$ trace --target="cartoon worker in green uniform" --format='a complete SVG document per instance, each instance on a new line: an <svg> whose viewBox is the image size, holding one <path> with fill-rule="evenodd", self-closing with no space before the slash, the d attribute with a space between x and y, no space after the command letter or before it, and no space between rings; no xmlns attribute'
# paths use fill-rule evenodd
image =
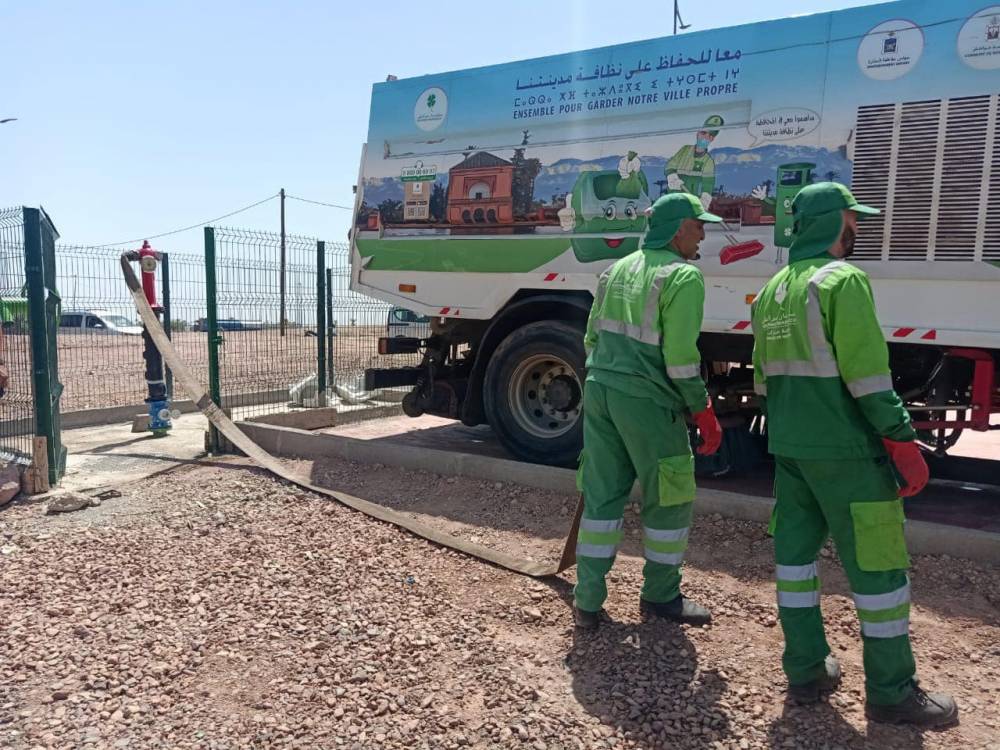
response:
<svg viewBox="0 0 1000 750"><path fill-rule="evenodd" d="M706 118L702 129L697 132L695 145L684 145L667 163L664 170L667 181L668 192L685 192L698 196L707 211L710 205L715 184L715 162L708 150L724 123L723 118L717 114Z"/></svg>
<svg viewBox="0 0 1000 750"><path fill-rule="evenodd" d="M608 236L597 238L572 238L571 245L578 260L582 262L616 259L635 251L638 247L639 237L622 237L613 235L624 233L642 233L646 227L645 211L652 205L649 195L648 182L635 151L630 151L620 161L618 170L587 171L580 174L571 193L566 196L566 206L558 212L561 227L564 231L579 234L600 234Z"/></svg>

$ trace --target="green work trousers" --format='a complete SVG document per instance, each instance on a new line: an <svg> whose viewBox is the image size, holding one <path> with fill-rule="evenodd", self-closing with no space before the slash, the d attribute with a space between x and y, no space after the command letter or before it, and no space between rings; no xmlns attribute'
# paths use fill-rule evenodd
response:
<svg viewBox="0 0 1000 750"><path fill-rule="evenodd" d="M623 533L623 516L630 492L637 477L642 488L645 565L642 598L652 602L670 602L680 594L680 567L687 544L695 490L694 465L686 423L682 416L647 398L637 398L591 380L586 382L584 404L584 449L578 474L578 486L584 497L584 508L577 544L578 581L575 590L575 604L580 610L599 611L607 597L605 577L612 567Z"/></svg>
<svg viewBox="0 0 1000 750"><path fill-rule="evenodd" d="M910 586L907 571L909 560L903 534L904 517L895 479L887 459L802 460L776 456L775 505L771 528L774 538L779 615L785 638L783 666L790 684L806 683L817 677L830 650L825 637L820 606L820 590L816 559L828 535L832 536L850 584L861 627L867 698L873 704L895 704L905 699L912 689L915 664L909 640Z"/></svg>

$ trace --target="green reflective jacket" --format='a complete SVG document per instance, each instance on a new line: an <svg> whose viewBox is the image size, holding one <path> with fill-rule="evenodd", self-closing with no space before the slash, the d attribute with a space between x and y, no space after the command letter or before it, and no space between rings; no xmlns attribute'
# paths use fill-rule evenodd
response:
<svg viewBox="0 0 1000 750"><path fill-rule="evenodd" d="M752 305L752 320L755 342L753 357L755 387L768 419L769 449L777 455L800 459L874 457L886 454L880 437L905 442L916 438L909 416L893 388L888 359L888 349L876 315L872 290L866 273L826 254L790 263L767 283Z"/></svg>
<svg viewBox="0 0 1000 750"><path fill-rule="evenodd" d="M584 346L588 353L587 378L628 394L651 399L677 412L687 409L696 414L707 407L708 397L700 371L701 358L697 343L702 321L705 291L702 272L671 249L654 250L643 249L622 258L601 275L588 323Z"/></svg>

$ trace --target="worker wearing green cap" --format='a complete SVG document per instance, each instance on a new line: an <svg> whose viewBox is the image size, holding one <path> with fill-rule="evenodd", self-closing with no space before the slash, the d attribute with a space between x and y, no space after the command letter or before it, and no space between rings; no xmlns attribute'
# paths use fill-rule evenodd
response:
<svg viewBox="0 0 1000 750"><path fill-rule="evenodd" d="M752 305L754 379L776 464L775 505L770 530L774 537L779 615L785 638L783 664L793 701L809 704L838 685L841 670L826 641L821 615L817 555L831 534L849 582L860 623L866 679L866 715L873 720L931 726L950 724L957 718L957 706L948 695L921 691L914 680L915 664L909 640L910 586L901 497L913 496L925 486L929 475L907 412L893 388L887 348L877 316L868 275L845 260L853 253L858 220L880 211L860 204L843 184L825 182L804 187L791 202L794 226L789 263L766 284ZM892 463L903 480L898 485Z"/></svg>
<svg viewBox="0 0 1000 750"><path fill-rule="evenodd" d="M710 206L715 183L715 162L708 150L724 123L723 118L717 114L706 118L702 129L697 132L695 144L682 146L667 163L664 169L668 187L669 192L687 192L698 196L706 211Z"/></svg>
<svg viewBox="0 0 1000 750"><path fill-rule="evenodd" d="M647 212L648 228L639 250L619 260L601 275L587 326L585 346L588 353L584 405L584 447L577 481L585 501L577 544L578 580L575 590L576 623L580 628L596 629L607 594L605 580L622 539L624 508L637 477L643 493L644 581L640 603L643 615L700 624L710 621L709 611L680 595L680 568L687 543L695 490L694 463L685 416L690 411L701 435L700 454L715 453L723 437L701 377L701 358L697 345L703 315L704 283L701 271L690 263L705 235L703 224L722 220L705 211L697 197L679 192L660 197Z"/></svg>

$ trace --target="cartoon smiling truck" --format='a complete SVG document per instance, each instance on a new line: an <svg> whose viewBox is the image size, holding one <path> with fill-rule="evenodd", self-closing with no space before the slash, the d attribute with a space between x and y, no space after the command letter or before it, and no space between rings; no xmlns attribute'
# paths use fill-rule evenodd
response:
<svg viewBox="0 0 1000 750"><path fill-rule="evenodd" d="M647 178L641 170L638 158L631 151L618 170L587 171L580 174L571 193L566 196L566 207L558 212L561 227L564 231L579 234L605 235L601 237L573 237L570 242L576 257L582 263L623 257L637 249L639 238L619 235L643 233L646 227L645 211L651 206Z"/></svg>

